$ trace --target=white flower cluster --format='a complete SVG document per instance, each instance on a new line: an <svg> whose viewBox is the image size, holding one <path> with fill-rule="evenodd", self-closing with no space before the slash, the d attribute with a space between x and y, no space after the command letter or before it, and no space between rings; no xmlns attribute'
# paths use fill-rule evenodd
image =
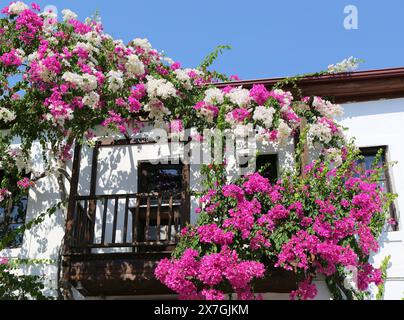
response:
<svg viewBox="0 0 404 320"><path fill-rule="evenodd" d="M291 134L292 130L288 125L283 119L281 119L279 120L278 131L278 135L277 137L280 144L284 144L287 141Z"/></svg>
<svg viewBox="0 0 404 320"><path fill-rule="evenodd" d="M215 114L213 111L207 108L201 108L200 111L200 117L205 119L207 122L212 123L214 122Z"/></svg>
<svg viewBox="0 0 404 320"><path fill-rule="evenodd" d="M132 54L127 57L127 61L125 65L126 70L129 76L136 76L144 74L145 72L144 64L141 62L137 55L133 54Z"/></svg>
<svg viewBox="0 0 404 320"><path fill-rule="evenodd" d="M244 138L249 136L249 134L253 132L253 128L252 124L242 125L243 124L238 124L233 128L233 132L235 136L240 138Z"/></svg>
<svg viewBox="0 0 404 320"><path fill-rule="evenodd" d="M92 108L96 108L98 105L100 98L99 94L96 92L92 91L87 94L83 96L82 102L83 104Z"/></svg>
<svg viewBox="0 0 404 320"><path fill-rule="evenodd" d="M56 75L57 74L53 71L49 69L44 65L43 65L42 61L39 61L40 73L39 75L40 77L43 81L48 83L53 81L55 79Z"/></svg>
<svg viewBox="0 0 404 320"><path fill-rule="evenodd" d="M97 87L97 78L93 75L87 74L89 73L85 73L81 76L82 78L83 83L81 87L84 91L89 92L95 90Z"/></svg>
<svg viewBox="0 0 404 320"><path fill-rule="evenodd" d="M340 150L336 148L328 148L330 149L326 149L325 152L326 157L329 161L333 162L336 167L339 167L342 163L343 162Z"/></svg>
<svg viewBox="0 0 404 320"><path fill-rule="evenodd" d="M176 78L181 82L185 89L190 90L192 89L192 85L190 75L189 77L188 73L190 69L177 69L173 72L176 74Z"/></svg>
<svg viewBox="0 0 404 320"><path fill-rule="evenodd" d="M249 90L245 89L244 90L242 87L238 87L233 89L228 93L227 92L227 96L230 100L232 102L241 108L244 107L248 106L251 100Z"/></svg>
<svg viewBox="0 0 404 320"><path fill-rule="evenodd" d="M76 73L69 72L65 72L62 77L63 80L70 83L74 84L78 87L84 91L89 92L95 90L97 87L97 78L94 76L87 73L80 75Z"/></svg>
<svg viewBox="0 0 404 320"><path fill-rule="evenodd" d="M281 111L287 111L287 108L291 105L293 98L293 96L291 92L282 90L283 89L276 89L272 91L274 92L273 93L281 99L280 103L281 107Z"/></svg>
<svg viewBox="0 0 404 320"><path fill-rule="evenodd" d="M255 121L259 121L262 122L265 127L266 128L270 128L272 125L273 120L273 116L275 112L275 110L273 107L259 106L257 107L256 107L254 111L253 118Z"/></svg>
<svg viewBox="0 0 404 320"><path fill-rule="evenodd" d="M97 32L93 31L80 35L78 35L81 39L87 42L87 46L88 44L92 44L93 45L92 50L95 51L93 48L95 47L99 47L101 45L102 41L102 36L100 36Z"/></svg>
<svg viewBox="0 0 404 320"><path fill-rule="evenodd" d="M133 46L142 48L143 49L147 52L151 50L152 49L152 45L150 43L147 38L142 38L144 39L138 38L137 38L132 41Z"/></svg>
<svg viewBox="0 0 404 320"><path fill-rule="evenodd" d="M23 11L29 9L28 5L20 1L18 1L11 4L10 5L8 9L8 12L11 14L19 14Z"/></svg>
<svg viewBox="0 0 404 320"><path fill-rule="evenodd" d="M11 147L8 151L8 153L14 160L18 171L21 172L25 171L27 173L31 171L31 165L30 160L26 158L20 147Z"/></svg>
<svg viewBox="0 0 404 320"><path fill-rule="evenodd" d="M11 196L11 192L6 189L1 189L0 187L0 202L5 201L3 200Z"/></svg>
<svg viewBox="0 0 404 320"><path fill-rule="evenodd" d="M81 48L82 49L86 50L90 55L94 52L95 53L99 53L99 49L92 45L90 41L85 41L87 42L77 42L76 46L75 44L75 49ZM90 36L87 38L91 39L91 36L92 32L89 32Z"/></svg>
<svg viewBox="0 0 404 320"><path fill-rule="evenodd" d="M333 104L329 101L323 100L322 98L315 96L313 100L313 107L322 115L328 118L332 118L342 116L344 112L342 107L341 106L337 104Z"/></svg>
<svg viewBox="0 0 404 320"><path fill-rule="evenodd" d="M185 69L176 69L174 72L176 76L177 79L183 84L184 88L188 89L188 90L192 89L191 79Z"/></svg>
<svg viewBox="0 0 404 320"><path fill-rule="evenodd" d="M315 137L316 138L321 142L325 143L329 143L331 141L332 137L332 131L326 124L318 122L311 125L308 132L308 140L312 145L312 143Z"/></svg>
<svg viewBox="0 0 404 320"><path fill-rule="evenodd" d="M170 113L169 109L165 107L163 102L155 98L152 98L149 102L149 103L144 106L144 110L149 112L148 118L156 120L154 126L160 128L164 128L168 127L162 122L164 122L163 118L165 115L169 115Z"/></svg>
<svg viewBox="0 0 404 320"><path fill-rule="evenodd" d="M6 108L2 107L0 107L0 121L2 121L6 123L9 122L13 121L16 117L15 113L12 111Z"/></svg>
<svg viewBox="0 0 404 320"><path fill-rule="evenodd" d="M124 82L123 77L123 73L120 71L118 71L110 70L107 75L108 85L108 89L112 91L114 93L123 88Z"/></svg>
<svg viewBox="0 0 404 320"><path fill-rule="evenodd" d="M204 101L209 104L213 105L218 104L222 104L224 101L224 96L223 91L217 88L210 88L205 91L205 96Z"/></svg>
<svg viewBox="0 0 404 320"><path fill-rule="evenodd" d="M64 9L63 11L62 9L63 20L66 21L72 20L76 20L78 16L77 15L76 13L68 9Z"/></svg>
<svg viewBox="0 0 404 320"><path fill-rule="evenodd" d="M44 21L43 28L43 30L50 36L53 32L55 30L55 26L54 21L58 20L57 19L57 13L49 10L50 11L45 11L40 14L41 18L42 16Z"/></svg>
<svg viewBox="0 0 404 320"><path fill-rule="evenodd" d="M176 97L176 90L173 84L167 80L163 79L157 79L149 75L146 77L147 81L147 82L145 86L147 91L148 95L151 99L159 97L159 98L166 99L170 97Z"/></svg>
<svg viewBox="0 0 404 320"><path fill-rule="evenodd" d="M360 61L362 60L352 57L354 56L348 57L350 58L345 59L338 63L329 65L328 68L328 72L331 73L337 73L348 72L356 70L359 66Z"/></svg>

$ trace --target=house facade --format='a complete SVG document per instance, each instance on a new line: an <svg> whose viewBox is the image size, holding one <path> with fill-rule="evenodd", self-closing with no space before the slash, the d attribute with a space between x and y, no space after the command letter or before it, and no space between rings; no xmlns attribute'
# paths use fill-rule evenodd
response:
<svg viewBox="0 0 404 320"><path fill-rule="evenodd" d="M34 228L28 231L11 248L0 251L0 256L25 259L46 259L50 261L33 266L22 267L20 271L26 274L45 275L46 293L57 297L58 282L63 284L70 289L75 299L152 299L159 298L176 299L175 295L154 278L153 272L157 262L164 257L169 257L176 244L176 240L182 226L196 221L197 192L202 190L203 176L200 171L202 161L194 161L204 153L189 141L159 140L146 124L142 132L130 138L117 136L98 140L94 145L75 146L73 158L66 169L72 178L65 183L70 195L67 210L59 211ZM364 156L363 168L368 168L379 149L383 149L382 162L398 161L396 165L386 171L380 182L386 190L399 195L390 208L391 219L395 221L396 225L386 227L380 240L380 251L372 257L372 263L377 267L386 256L391 255L385 288L384 299L400 299L404 297L404 226L399 210L404 207L404 125L404 68L394 68L323 76L303 79L299 85L304 94L331 97L344 108L344 115L338 122L348 128L347 137L354 137ZM296 143L293 138L281 146L255 144L253 149L258 151L257 158L243 152L243 147L227 164L229 179L240 174L243 168L241 159L253 159L256 169L270 163L269 169L265 173L269 179L276 179L282 171L294 166L293 152ZM35 188L30 189L25 205L26 219L30 220L60 200L60 188L56 177L51 175L39 180ZM256 289L269 299L288 299L288 293L296 286L292 273L274 270L271 280L259 283ZM264 84L269 89L281 79L261 79L231 82L236 86L250 87L254 84ZM32 147L33 165L39 171L44 166L40 156L41 150L39 144ZM317 278L316 282L319 292L317 299L329 299L330 295L323 279ZM17 226L23 221L12 221ZM4 222L6 212L1 212Z"/></svg>

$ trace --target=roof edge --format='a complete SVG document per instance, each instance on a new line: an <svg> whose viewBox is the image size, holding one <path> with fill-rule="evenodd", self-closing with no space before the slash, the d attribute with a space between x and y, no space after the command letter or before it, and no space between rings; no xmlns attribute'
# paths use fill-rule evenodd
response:
<svg viewBox="0 0 404 320"><path fill-rule="evenodd" d="M360 71L303 77L297 81L304 95L316 95L329 97L333 97L336 102L349 102L373 100L392 98L404 97L404 67L391 68ZM277 78L270 78L243 80L238 81L215 83L214 85L220 88L230 85L235 86L241 86L245 88L250 88L255 84L263 84L269 89L280 81L286 79L286 77L281 77ZM285 86L286 90L292 88Z"/></svg>
<svg viewBox="0 0 404 320"><path fill-rule="evenodd" d="M333 80L342 81L351 80L368 79L386 77L390 78L393 77L400 77L404 76L404 67L398 67L394 68L374 69L369 70L338 73L329 74L314 76L305 76L298 80L300 82L323 81ZM213 83L218 87L221 87L229 85L242 86L250 84L259 84L272 83L274 84L290 77L275 77L273 78L262 78L241 80L233 81Z"/></svg>

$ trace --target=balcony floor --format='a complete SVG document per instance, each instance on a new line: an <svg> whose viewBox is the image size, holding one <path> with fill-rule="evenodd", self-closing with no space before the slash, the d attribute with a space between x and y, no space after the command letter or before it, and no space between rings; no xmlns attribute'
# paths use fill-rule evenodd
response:
<svg viewBox="0 0 404 320"><path fill-rule="evenodd" d="M69 280L72 285L77 288L79 292L85 296L115 296L160 295L175 294L173 292L158 281L154 276L154 270L158 262L165 257L170 257L171 252L157 252L153 253L113 253L91 254L73 254L68 256L70 261L65 267L69 268ZM279 269L273 269L268 272L269 277L257 281L255 287L255 292L260 293L270 292L283 293L287 293L296 288L296 281L293 273Z"/></svg>

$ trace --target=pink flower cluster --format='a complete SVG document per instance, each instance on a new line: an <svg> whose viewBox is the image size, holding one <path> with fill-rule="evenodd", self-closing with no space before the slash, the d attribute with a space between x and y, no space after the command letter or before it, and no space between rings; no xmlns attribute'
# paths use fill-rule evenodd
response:
<svg viewBox="0 0 404 320"><path fill-rule="evenodd" d="M2 63L6 66L15 66L17 67L21 65L22 64L22 60L16 49L12 49L11 51L0 56L0 62Z"/></svg>
<svg viewBox="0 0 404 320"><path fill-rule="evenodd" d="M11 195L10 191L8 189L4 188L0 188L0 204L5 199Z"/></svg>
<svg viewBox="0 0 404 320"><path fill-rule="evenodd" d="M260 84L255 84L250 90L250 95L253 100L259 105L264 105L271 95L270 94L264 85Z"/></svg>
<svg viewBox="0 0 404 320"><path fill-rule="evenodd" d="M172 133L179 133L183 131L184 129L183 123L182 120L175 119L177 120L172 120L169 125L169 128Z"/></svg>
<svg viewBox="0 0 404 320"><path fill-rule="evenodd" d="M38 14L33 11L27 9L21 12L18 16L16 20L16 27L15 25L16 30L20 31L20 37L19 35L20 40L27 44L31 43L35 39L36 35L40 32L43 26L43 19Z"/></svg>
<svg viewBox="0 0 404 320"><path fill-rule="evenodd" d="M9 259L8 258L0 257L0 265L7 265L9 263Z"/></svg>
<svg viewBox="0 0 404 320"><path fill-rule="evenodd" d="M258 173L254 173L249 175L248 174L247 180L243 183L243 187L245 190L247 194L253 194L259 192L265 193L266 192L270 191L271 187L271 186L268 179L263 177Z"/></svg>
<svg viewBox="0 0 404 320"><path fill-rule="evenodd" d="M226 117L227 121L231 121L241 123L245 120L250 117L250 113L247 109L243 108L239 108L235 109L226 115Z"/></svg>
<svg viewBox="0 0 404 320"><path fill-rule="evenodd" d="M296 300L296 299L300 300L304 300L313 299L315 298L318 292L315 284L312 283L312 279L309 277L303 281L298 284L298 289L293 291L290 293L290 297L292 300Z"/></svg>
<svg viewBox="0 0 404 320"><path fill-rule="evenodd" d="M228 256L222 254L231 248L243 251L248 250L252 256L260 257L270 250L273 266L308 275L318 273L331 277L338 272L338 267L355 267L359 269L359 290L367 290L369 283L381 283L380 270L362 263L371 252L379 248L370 226L373 216L383 211L381 189L373 182L369 182L366 176L357 176L354 166L347 170L341 184L337 185L336 190L330 190L328 196L313 193L311 184L313 180L329 185L332 179L336 179L336 174L327 174L335 169L329 168L319 162L306 166L306 183L294 185L286 178L273 185L258 173L248 175L238 183L226 184L216 190L208 190L201 200L203 206L197 211L204 216L205 223L196 227L192 236L188 229L185 236L194 237L207 248L222 248L220 253L209 252L197 255L201 264L193 277L204 283L203 292L195 293L197 281L191 281L194 286L193 297L204 298L224 298L223 292L216 287L224 281L230 281L234 290L242 285L236 284L242 273L238 269L243 264L239 263L237 268L222 270L229 263ZM317 293L316 287L311 281L311 276L306 276L305 280L300 283L298 289L290 293L291 299L313 299ZM282 245L271 237L287 226L295 231L284 233ZM251 290L243 290L244 294L239 293L239 297L252 298ZM172 269L181 259L169 262ZM240 280L244 286L251 278L247 276L246 280ZM213 212L208 208L212 207L221 209ZM177 288L176 292L184 292L182 288ZM237 270L237 277L230 277ZM188 287L189 283L178 281Z"/></svg>
<svg viewBox="0 0 404 320"><path fill-rule="evenodd" d="M117 126L121 133L125 133L127 132L127 128L125 125L125 119L120 115L111 110L111 111L107 112L109 113L109 117L102 122L101 125L106 127L110 125L114 125Z"/></svg>
<svg viewBox="0 0 404 320"><path fill-rule="evenodd" d="M27 189L31 187L33 187L35 186L35 182L30 180L30 179L26 177L21 180L20 179L17 183L17 186L23 189Z"/></svg>
<svg viewBox="0 0 404 320"><path fill-rule="evenodd" d="M341 131L339 127L337 126L333 120L326 117L322 117L318 119L318 122L326 126L330 129L332 134L337 135L341 133Z"/></svg>
<svg viewBox="0 0 404 320"><path fill-rule="evenodd" d="M254 279L263 277L265 272L265 268L263 264L255 261L240 260L236 252L224 246L219 253L213 253L199 257L198 251L191 249L186 249L180 259L176 260L165 259L160 261L155 271L155 276L168 287L179 294L181 299L194 299L223 300L225 297L225 292L217 288L223 283L228 282L237 294L239 299L252 299L254 296L249 287L250 282ZM198 281L203 284L203 288L199 290L193 281Z"/></svg>
<svg viewBox="0 0 404 320"><path fill-rule="evenodd" d="M384 282L383 281L382 277L382 273L380 269L375 269L372 265L368 263L365 263L359 266L358 275L358 289L364 291L368 289L370 283L374 283L375 285L379 285Z"/></svg>
<svg viewBox="0 0 404 320"><path fill-rule="evenodd" d="M208 118L214 120L212 119L216 118L219 112L219 108L215 106L207 104L205 101L201 101L197 103L193 108L198 111L202 113L201 114L208 117Z"/></svg>
<svg viewBox="0 0 404 320"><path fill-rule="evenodd" d="M221 245L228 245L232 243L233 241L234 234L230 231L225 232L225 231L216 225L217 224L212 223L212 224L203 225L197 228L198 233L200 237L200 241L203 243L215 243Z"/></svg>

